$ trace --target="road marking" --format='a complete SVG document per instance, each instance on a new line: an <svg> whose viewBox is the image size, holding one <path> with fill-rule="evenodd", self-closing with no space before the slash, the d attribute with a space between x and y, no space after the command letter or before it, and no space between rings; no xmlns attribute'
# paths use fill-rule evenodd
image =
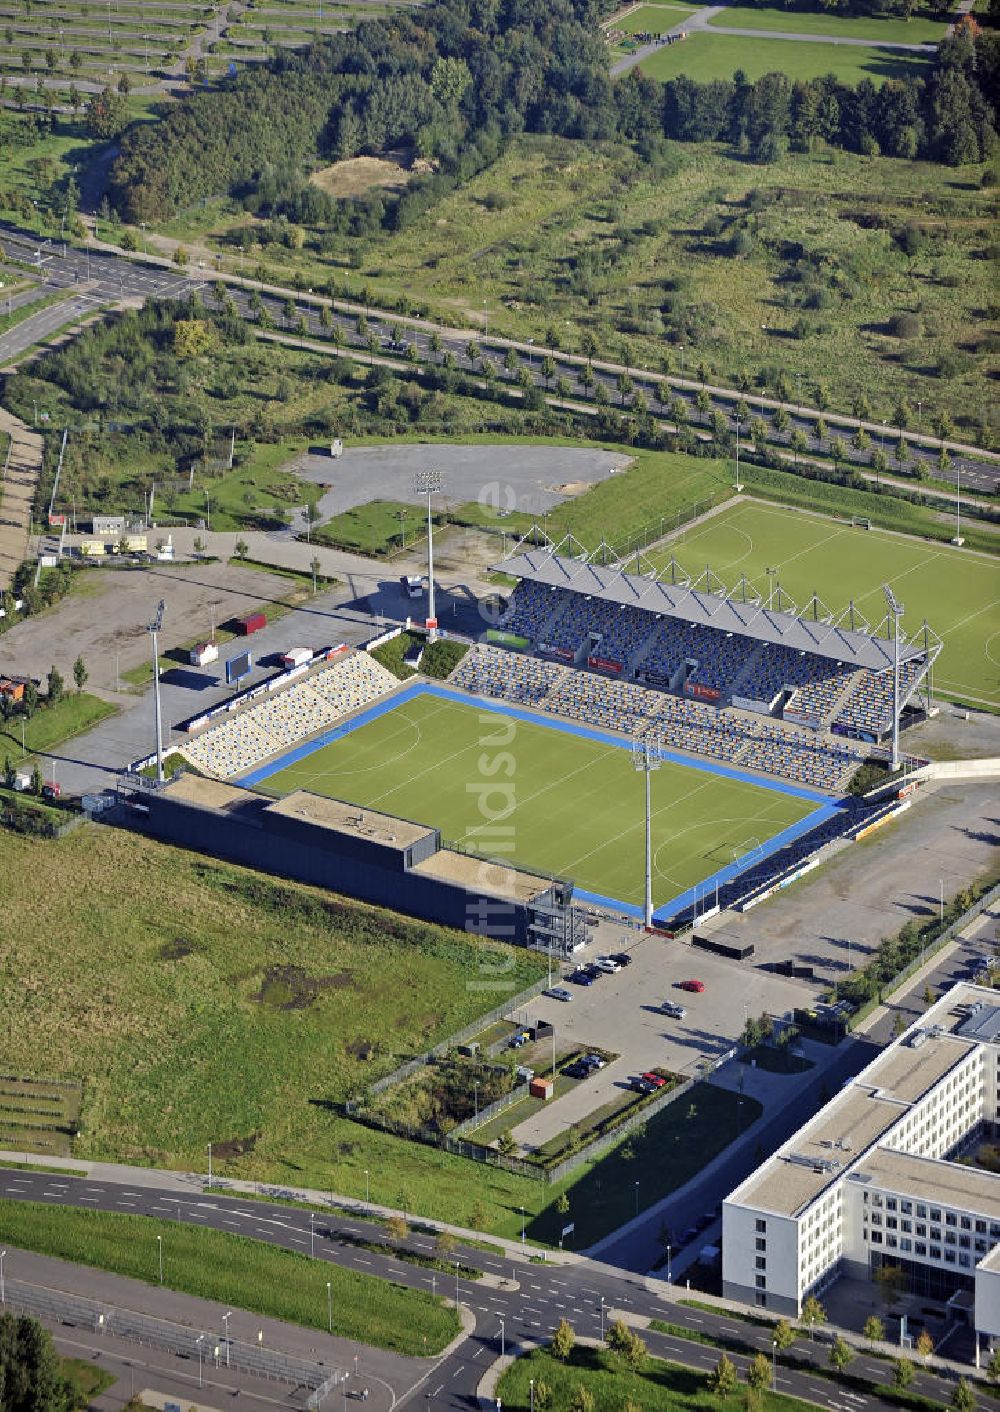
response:
<svg viewBox="0 0 1000 1412"><path fill-rule="evenodd" d="M127 1201L119 1201L114 1204L120 1207L125 1207L133 1209L135 1208L136 1203Z"/></svg>

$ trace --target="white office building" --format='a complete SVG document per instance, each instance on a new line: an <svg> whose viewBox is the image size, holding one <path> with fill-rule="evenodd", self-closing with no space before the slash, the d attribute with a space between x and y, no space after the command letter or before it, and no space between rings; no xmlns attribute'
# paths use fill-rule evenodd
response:
<svg viewBox="0 0 1000 1412"><path fill-rule="evenodd" d="M723 1294L795 1318L808 1294L819 1293L841 1273L869 1279L885 1263L901 1268L912 1290L939 1300L952 1300L985 1339L1000 1339L1000 1176L957 1159L997 1132L1000 1040L1000 996L982 986L956 984L731 1194L723 1206Z"/></svg>

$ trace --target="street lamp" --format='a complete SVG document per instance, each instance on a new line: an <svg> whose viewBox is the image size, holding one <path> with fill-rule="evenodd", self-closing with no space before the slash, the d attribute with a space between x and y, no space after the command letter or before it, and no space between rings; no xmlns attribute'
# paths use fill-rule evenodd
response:
<svg viewBox="0 0 1000 1412"><path fill-rule="evenodd" d="M640 739L635 737L632 744L632 761L634 769L643 773L645 781L645 890L644 923L646 928L651 929L653 922L651 811L651 774L661 766L662 760L658 740L648 735Z"/></svg>
<svg viewBox="0 0 1000 1412"><path fill-rule="evenodd" d="M498 1322L500 1326L500 1354L502 1360L505 1355L505 1320L502 1316L498 1316Z"/></svg>
<svg viewBox="0 0 1000 1412"><path fill-rule="evenodd" d="M311 1211L310 1214L310 1252L311 1258L315 1258L315 1229L314 1227L315 1213Z"/></svg>
<svg viewBox="0 0 1000 1412"><path fill-rule="evenodd" d="M203 1386L202 1377L202 1344L206 1335L200 1334L196 1341L196 1346L198 1351L199 1369L199 1388Z"/></svg>
<svg viewBox="0 0 1000 1412"><path fill-rule="evenodd" d="M525 1209L523 1205L520 1207L522 1219L521 1232L521 1243L522 1257L525 1252Z"/></svg>
<svg viewBox="0 0 1000 1412"><path fill-rule="evenodd" d="M601 1336L601 1340L603 1343L605 1336L605 1325L604 1321L605 1307L605 1300L603 1295L600 1296L600 1314Z"/></svg>
<svg viewBox="0 0 1000 1412"><path fill-rule="evenodd" d="M364 1172L366 1184L366 1206L370 1206L370 1191L369 1170L365 1168Z"/></svg>
<svg viewBox="0 0 1000 1412"><path fill-rule="evenodd" d="M777 1386L776 1379L776 1361L777 1343L776 1339L772 1339L772 1390L776 1390Z"/></svg>
<svg viewBox="0 0 1000 1412"><path fill-rule="evenodd" d="M162 1286L164 1280L163 1269L163 1258L162 1235L157 1235L159 1268L159 1281Z"/></svg>
<svg viewBox="0 0 1000 1412"><path fill-rule="evenodd" d="M5 1286L3 1262L7 1254L6 1248L0 1252L0 1305L5 1304Z"/></svg>
<svg viewBox="0 0 1000 1412"><path fill-rule="evenodd" d="M535 1404L534 1399L534 1380L533 1378L529 1380L530 1408L530 1412L534 1412L534 1408Z"/></svg>
<svg viewBox="0 0 1000 1412"><path fill-rule="evenodd" d="M428 611L426 622L428 633L428 640L432 642L436 639L437 621L435 613L435 599L433 557L433 529L431 509L431 498L434 493L440 493L443 488L443 479L439 470L428 470L417 474L414 480L414 489L416 493L427 497L427 519L428 541L427 567L428 581Z"/></svg>
<svg viewBox="0 0 1000 1412"><path fill-rule="evenodd" d="M224 1333L226 1348L226 1363L227 1369L230 1365L230 1351L229 1324L228 1322L231 1317L231 1311L225 1313L222 1317L224 1325Z"/></svg>
<svg viewBox="0 0 1000 1412"><path fill-rule="evenodd" d="M635 1198L635 1216L637 1217L639 1213L639 1182L637 1179L634 1184Z"/></svg>
<svg viewBox="0 0 1000 1412"><path fill-rule="evenodd" d="M738 414L735 416L736 432L736 481L734 489L737 493L741 492L743 487L740 481L740 440L741 418Z"/></svg>
<svg viewBox="0 0 1000 1412"><path fill-rule="evenodd" d="M207 1146L208 1162L208 1186L210 1190L212 1186L212 1145L210 1141Z"/></svg>
<svg viewBox="0 0 1000 1412"><path fill-rule="evenodd" d="M479 1083L478 1079L473 1081L474 1093L474 1107L475 1119L478 1120L478 1091Z"/></svg>
<svg viewBox="0 0 1000 1412"><path fill-rule="evenodd" d="M333 1331L332 1320L332 1283L328 1281L326 1284L328 1299L328 1326L331 1336Z"/></svg>
<svg viewBox="0 0 1000 1412"><path fill-rule="evenodd" d="M672 1278L672 1268L671 1264L672 1256L672 1245L668 1242L666 1246L667 1264L667 1273L666 1275L667 1283L670 1283Z"/></svg>

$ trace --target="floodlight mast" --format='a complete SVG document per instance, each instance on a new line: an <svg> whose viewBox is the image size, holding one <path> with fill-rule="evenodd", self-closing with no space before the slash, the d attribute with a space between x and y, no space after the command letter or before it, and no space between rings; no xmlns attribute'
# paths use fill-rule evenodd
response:
<svg viewBox="0 0 1000 1412"><path fill-rule="evenodd" d="M891 770L893 774L900 769L899 735L899 725L900 705L899 701L900 685L900 623L904 610L904 605L899 602L889 584L883 584L883 591L889 612L893 619L893 676Z"/></svg>
<svg viewBox="0 0 1000 1412"><path fill-rule="evenodd" d="M634 738L632 746L632 761L634 769L643 773L645 782L645 877L644 922L646 928L651 929L653 920L652 873L651 806L651 774L663 764L659 739L648 735Z"/></svg>
<svg viewBox="0 0 1000 1412"><path fill-rule="evenodd" d="M416 493L427 496L427 542L428 608L426 623L428 641L435 642L437 634L437 622L435 608L435 597L433 555L433 530L431 508L431 498L434 493L440 493L443 488L443 477L439 470L428 470L417 473L414 479L414 489Z"/></svg>
<svg viewBox="0 0 1000 1412"><path fill-rule="evenodd" d="M163 767L161 704L158 659L158 635L162 628L165 609L165 601L160 599L154 620L146 627L151 636L153 671L156 757L156 781L162 784L164 779Z"/></svg>

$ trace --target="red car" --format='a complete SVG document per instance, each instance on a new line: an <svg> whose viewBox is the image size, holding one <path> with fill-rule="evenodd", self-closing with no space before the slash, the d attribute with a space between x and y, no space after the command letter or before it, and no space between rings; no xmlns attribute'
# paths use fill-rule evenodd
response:
<svg viewBox="0 0 1000 1412"><path fill-rule="evenodd" d="M700 993L704 991L705 987L703 982L697 979L691 979L678 982L679 988L689 992Z"/></svg>
<svg viewBox="0 0 1000 1412"><path fill-rule="evenodd" d="M641 1074L641 1081L650 1088L655 1089L659 1089L666 1085L667 1081L663 1076L651 1071Z"/></svg>

